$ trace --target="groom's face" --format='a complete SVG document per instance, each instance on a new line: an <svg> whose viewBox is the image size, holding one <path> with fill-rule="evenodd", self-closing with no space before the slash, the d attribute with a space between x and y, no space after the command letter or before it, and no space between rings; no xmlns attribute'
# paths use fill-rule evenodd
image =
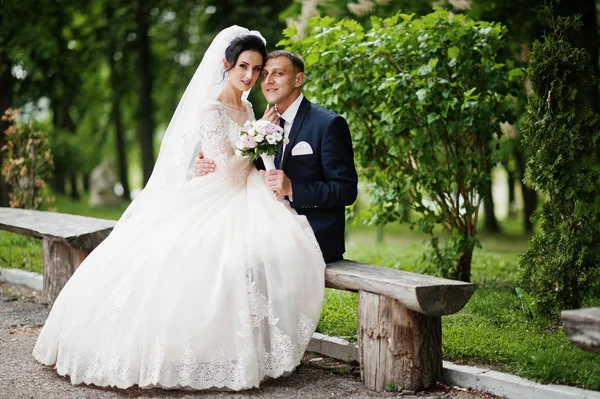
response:
<svg viewBox="0 0 600 399"><path fill-rule="evenodd" d="M262 92L268 102L277 105L280 112L284 112L294 101L300 93L300 89L304 78L304 74L296 70L292 63L288 58L282 56L276 58L268 59L263 67L261 83Z"/></svg>

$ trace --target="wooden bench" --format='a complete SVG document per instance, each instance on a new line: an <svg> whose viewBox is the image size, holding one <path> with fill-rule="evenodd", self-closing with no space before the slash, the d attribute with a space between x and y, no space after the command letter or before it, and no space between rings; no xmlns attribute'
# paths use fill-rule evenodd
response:
<svg viewBox="0 0 600 399"><path fill-rule="evenodd" d="M111 220L106 220L67 214L0 207L0 229L43 239L43 260L44 264L43 283L43 300L50 305L54 302L60 291L77 268L89 253L108 236L116 222Z"/></svg>
<svg viewBox="0 0 600 399"><path fill-rule="evenodd" d="M561 316L563 323L563 328L569 340L579 347L585 350L600 353L600 307L588 308L572 310L565 310L561 312Z"/></svg>
<svg viewBox="0 0 600 399"><path fill-rule="evenodd" d="M408 390L418 391L429 388L441 376L442 364L442 339L441 316L455 313L463 308L474 292L473 284L344 260L328 264L325 275L326 287L358 292L358 343L361 378L367 388L380 392L390 383Z"/></svg>
<svg viewBox="0 0 600 399"><path fill-rule="evenodd" d="M455 313L465 306L475 289L472 284L344 260L328 264L325 273L325 285L330 288L358 292L358 335L361 378L368 389L382 392L390 383L408 390L418 391L429 388L440 377L442 368L442 341L441 316ZM114 221L56 213L0 208L0 229L33 236L44 239L44 298L48 303L52 303L68 279L83 260L110 232L115 223Z"/></svg>

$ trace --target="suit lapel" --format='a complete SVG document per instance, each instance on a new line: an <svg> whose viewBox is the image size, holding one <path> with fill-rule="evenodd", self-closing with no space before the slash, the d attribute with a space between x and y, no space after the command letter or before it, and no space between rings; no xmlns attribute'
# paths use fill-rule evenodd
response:
<svg viewBox="0 0 600 399"><path fill-rule="evenodd" d="M283 169L287 161L297 137L311 103L304 97L301 103L297 113L294 119L291 130L289 136L289 141L285 149L283 156L283 161L281 167Z"/></svg>

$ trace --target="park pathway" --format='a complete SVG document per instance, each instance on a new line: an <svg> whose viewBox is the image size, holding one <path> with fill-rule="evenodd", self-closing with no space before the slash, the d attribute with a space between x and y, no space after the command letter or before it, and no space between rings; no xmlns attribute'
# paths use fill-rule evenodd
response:
<svg viewBox="0 0 600 399"><path fill-rule="evenodd" d="M124 390L100 388L89 386L74 386L65 378L59 377L51 367L45 367L34 361L31 352L40 328L48 314L48 309L39 303L39 293L25 288L0 283L0 399L58 399L151 398L266 398L281 399L304 398L397 398L412 399L422 398L451 399L491 399L495 396L440 384L431 390L414 395L399 393L378 393L367 390L361 383L358 368L326 358L313 354L307 354L303 363L294 374L289 377L266 382L258 389L240 392L204 392L130 389Z"/></svg>

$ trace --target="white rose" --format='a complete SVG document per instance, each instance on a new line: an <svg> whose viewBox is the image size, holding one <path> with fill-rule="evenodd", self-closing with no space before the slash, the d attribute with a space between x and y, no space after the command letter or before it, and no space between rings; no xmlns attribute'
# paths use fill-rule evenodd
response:
<svg viewBox="0 0 600 399"><path fill-rule="evenodd" d="M267 135L266 138L268 143L272 145L277 143L277 141L275 137L273 136L275 135Z"/></svg>
<svg viewBox="0 0 600 399"><path fill-rule="evenodd" d="M260 134L257 134L254 138L254 140L258 143L262 142L264 139L264 135Z"/></svg>

